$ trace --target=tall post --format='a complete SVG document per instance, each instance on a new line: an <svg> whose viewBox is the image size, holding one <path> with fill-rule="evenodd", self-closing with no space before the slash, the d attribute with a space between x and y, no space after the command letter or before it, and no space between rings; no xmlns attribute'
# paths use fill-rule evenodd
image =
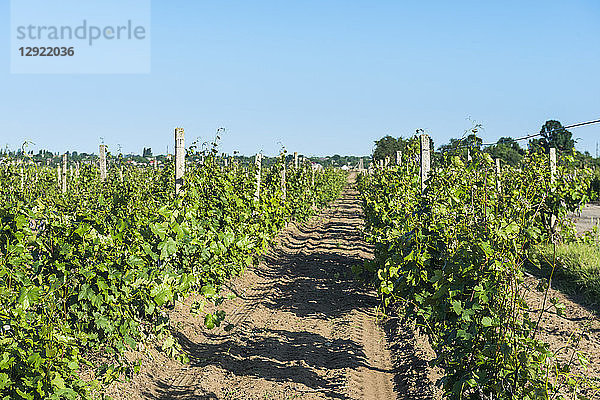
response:
<svg viewBox="0 0 600 400"><path fill-rule="evenodd" d="M554 191L554 186L556 179L556 164L557 160L556 155L556 149L553 147L549 149L550 176L551 190L552 191ZM556 217L553 213L551 216L551 220L550 224L551 226L551 230L554 231L556 223Z"/></svg>
<svg viewBox="0 0 600 400"><path fill-rule="evenodd" d="M62 191L62 174L60 162L57 166L57 184L60 189L61 187L61 193Z"/></svg>
<svg viewBox="0 0 600 400"><path fill-rule="evenodd" d="M175 192L177 195L180 191L183 183L183 178L185 170L185 151L184 132L184 128L176 128L175 131Z"/></svg>
<svg viewBox="0 0 600 400"><path fill-rule="evenodd" d="M471 161L472 160L471 151L470 153L470 148L467 148L467 161Z"/></svg>
<svg viewBox="0 0 600 400"><path fill-rule="evenodd" d="M99 166L100 168L100 179L103 183L106 180L107 176L106 155L106 145L102 144L99 147L99 154L100 162Z"/></svg>
<svg viewBox="0 0 600 400"><path fill-rule="evenodd" d="M281 154L282 158L282 162L281 181L281 185L282 197L285 201L286 197L286 173L285 152Z"/></svg>
<svg viewBox="0 0 600 400"><path fill-rule="evenodd" d="M296 169L297 171L299 164L298 166L299 161L298 156L298 152L294 152L294 169Z"/></svg>
<svg viewBox="0 0 600 400"><path fill-rule="evenodd" d="M262 159L262 155L263 154L257 153L255 159L256 175L255 180L256 178L256 188L255 192L254 197L255 202L258 202L260 198L261 180Z"/></svg>
<svg viewBox="0 0 600 400"><path fill-rule="evenodd" d="M551 184L554 184L556 179L556 160L557 162L556 155L556 149L554 148L550 148L549 151L549 159L551 175L550 180L551 178Z"/></svg>
<svg viewBox="0 0 600 400"><path fill-rule="evenodd" d="M396 164L397 166L401 166L402 152L400 151L396 151Z"/></svg>
<svg viewBox="0 0 600 400"><path fill-rule="evenodd" d="M501 193L501 163L499 158L496 158L495 161L495 169L496 185L496 189L499 194Z"/></svg>
<svg viewBox="0 0 600 400"><path fill-rule="evenodd" d="M24 169L21 165L20 170L20 187L22 192L24 189L24 182L25 178L24 173Z"/></svg>
<svg viewBox="0 0 600 400"><path fill-rule="evenodd" d="M425 134L420 134L420 167L421 189L423 193L426 187L426 180L428 179L430 168L430 143L429 136Z"/></svg>
<svg viewBox="0 0 600 400"><path fill-rule="evenodd" d="M62 193L66 193L67 191L67 155L65 152L62 157L62 176L61 189Z"/></svg>

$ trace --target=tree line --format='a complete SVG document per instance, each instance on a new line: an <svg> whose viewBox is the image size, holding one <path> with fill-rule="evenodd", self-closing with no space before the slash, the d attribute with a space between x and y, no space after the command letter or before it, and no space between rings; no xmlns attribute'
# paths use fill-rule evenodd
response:
<svg viewBox="0 0 600 400"><path fill-rule="evenodd" d="M573 153L578 161L587 166L600 167L600 158L595 158L586 151L582 153L574 149L575 141L571 134L558 120L547 120L539 131L539 136L528 141L527 148L522 147L514 138L508 136L502 137L494 144L487 146L483 146L483 141L477 134L480 127L479 125L471 129L471 133L462 138L451 138L449 142L440 146L437 153L451 152L467 158L468 152L481 151L488 153L494 158L499 158L506 164L516 166L520 164L527 150L534 152L548 152L551 147L556 148L559 153ZM407 148L410 139L401 137L396 138L389 135L375 141L375 147L372 156L374 160L384 160L387 156L391 160L395 160L397 151L403 151ZM432 141L430 148L434 148Z"/></svg>

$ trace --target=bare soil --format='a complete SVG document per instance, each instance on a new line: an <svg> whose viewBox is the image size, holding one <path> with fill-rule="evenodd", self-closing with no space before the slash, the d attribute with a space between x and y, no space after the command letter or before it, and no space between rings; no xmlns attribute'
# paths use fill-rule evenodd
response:
<svg viewBox="0 0 600 400"><path fill-rule="evenodd" d="M532 320L540 320L537 338L548 344L551 351L556 354L556 358L562 365L570 365L570 372L564 375L569 374L574 380L579 382L577 392L585 395L591 399L600 399L600 390L593 389L600 386L600 322L597 305L586 304L576 296L569 296L553 288L549 289L544 303L544 292L536 289L540 281L540 277L526 276L524 287L525 291L525 300L533 313ZM551 303L552 298L558 299L558 303L565 305L565 309L560 315ZM566 395L570 390L564 383L564 379L561 379L558 385L560 392ZM576 353L581 354L589 362L584 366Z"/></svg>
<svg viewBox="0 0 600 400"><path fill-rule="evenodd" d="M223 327L207 331L201 319L190 315L189 310L194 298L177 305L171 316L178 326L176 336L191 360L189 364L181 364L152 349L144 353L141 372L130 381L114 384L107 390L107 394L117 399L421 399L432 399L434 391L427 365L428 352L425 341L409 328L397 326L392 319L383 324L377 321L377 293L354 280L350 268L372 257L372 250L362 239L362 215L357 193L350 187L331 207L304 224L293 224L284 229L261 263L230 282L226 290L238 296L220 306L227 312L227 320L236 326L232 331L226 333Z"/></svg>
<svg viewBox="0 0 600 400"><path fill-rule="evenodd" d="M183 365L153 348L129 356L143 359L141 371L129 381L112 384L105 392L117 400L132 399L159 400L228 399L441 399L440 390L433 384L442 375L427 365L434 355L426 340L411 327L401 325L393 318L382 321L378 318L376 293L352 278L351 267L373 257L373 251L362 239L362 212L356 191L350 186L332 206L304 224L292 224L282 231L260 264L247 270L242 276L232 279L225 290L237 296L220 307L227 312L227 320L236 326L228 333L222 327L207 331L201 318L192 316L189 312L194 296L170 312L178 330L175 334L191 361ZM556 296L566 307L564 317L551 310L542 314L539 337L548 343L552 351L559 351L574 337L579 338L577 349L587 355L590 364L585 372L576 357L573 362L574 372L584 372L591 380L600 377L600 322L595 311L551 288L548 299ZM539 278L527 277L527 302L539 314L545 293L535 290ZM566 362L573 359L573 350L562 352L560 358ZM587 391L589 398L600 399L599 393Z"/></svg>

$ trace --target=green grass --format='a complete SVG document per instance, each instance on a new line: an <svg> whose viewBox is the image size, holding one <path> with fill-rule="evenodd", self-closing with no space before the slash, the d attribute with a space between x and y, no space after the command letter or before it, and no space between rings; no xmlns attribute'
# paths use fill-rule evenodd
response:
<svg viewBox="0 0 600 400"><path fill-rule="evenodd" d="M589 239L584 241L577 241L559 244L556 245L556 267L553 280L562 290L572 294L582 295L585 301L591 303L600 303L600 242L597 240ZM553 258L553 245L541 245L532 256L532 260L544 276L549 276L552 269Z"/></svg>

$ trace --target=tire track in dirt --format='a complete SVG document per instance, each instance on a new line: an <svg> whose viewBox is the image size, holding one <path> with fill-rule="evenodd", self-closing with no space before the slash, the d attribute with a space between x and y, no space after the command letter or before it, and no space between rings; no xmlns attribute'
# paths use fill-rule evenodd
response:
<svg viewBox="0 0 600 400"><path fill-rule="evenodd" d="M376 321L377 295L357 282L352 278L351 267L372 257L372 249L364 243L360 230L362 226L361 210L356 191L350 187L328 209L304 224L292 224L281 233L258 267L249 269L227 285L229 291L237 296L234 300L226 301L222 307L227 313L227 320L236 326L231 332L225 332L222 326L211 331L205 329L200 318L190 318L189 307L195 299L191 298L176 307L170 316L179 326L176 336L191 361L186 365L155 356L154 366L144 366L146 371L111 394L116 398L185 400L192 399L382 399L409 398L406 393L399 397L394 391L394 372L403 368L393 364L385 332Z"/></svg>

